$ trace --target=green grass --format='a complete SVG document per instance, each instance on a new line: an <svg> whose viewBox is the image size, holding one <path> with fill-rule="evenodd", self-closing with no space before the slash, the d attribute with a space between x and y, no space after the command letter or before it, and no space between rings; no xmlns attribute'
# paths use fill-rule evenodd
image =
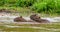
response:
<svg viewBox="0 0 60 32"><path fill-rule="evenodd" d="M47 13L41 12L43 13L38 13L34 11L33 11L30 9L26 7L22 8L23 7L10 7L2 6L4 7L0 6L0 9L5 9L12 12L19 12L19 15L26 16L28 16L32 14L33 13L41 14L39 15L42 17L49 17L60 16L59 14L55 13L45 14Z"/></svg>
<svg viewBox="0 0 60 32"><path fill-rule="evenodd" d="M52 14L56 14L54 13L59 14L60 14L60 0L0 0L0 8L3 7L4 7L11 10L11 9L16 10L19 12L23 12L25 15L25 11L26 13L30 13L28 12L26 12L28 10L30 10L31 12L31 10L36 12L41 13L43 12L51 15ZM29 8L26 10L25 9L27 7ZM22 8L21 9L21 7L22 7Z"/></svg>

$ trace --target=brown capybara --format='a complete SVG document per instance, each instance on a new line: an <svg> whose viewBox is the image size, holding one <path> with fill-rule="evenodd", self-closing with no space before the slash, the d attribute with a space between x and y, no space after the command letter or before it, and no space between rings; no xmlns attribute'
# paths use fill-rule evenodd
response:
<svg viewBox="0 0 60 32"><path fill-rule="evenodd" d="M30 19L40 23L48 23L49 21L45 19L41 19L41 17L40 17L36 14L34 14L30 16Z"/></svg>
<svg viewBox="0 0 60 32"><path fill-rule="evenodd" d="M40 19L37 21L35 22L44 23L49 23L49 21L45 19Z"/></svg>
<svg viewBox="0 0 60 32"><path fill-rule="evenodd" d="M21 16L19 17L17 17L13 20L16 22L26 22L26 20Z"/></svg>
<svg viewBox="0 0 60 32"><path fill-rule="evenodd" d="M36 21L37 21L41 18L36 14L34 14L30 16L30 19Z"/></svg>

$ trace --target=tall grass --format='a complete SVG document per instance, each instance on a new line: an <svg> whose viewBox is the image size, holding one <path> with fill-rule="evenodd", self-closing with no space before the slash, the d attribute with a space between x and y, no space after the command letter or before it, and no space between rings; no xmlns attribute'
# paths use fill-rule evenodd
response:
<svg viewBox="0 0 60 32"><path fill-rule="evenodd" d="M32 10L36 11L40 13L41 12L51 13L55 13L59 12L60 14L60 9L59 11L60 7L59 9L60 5L59 2L60 4L60 0L44 0L41 2L36 2L34 5L33 3Z"/></svg>
<svg viewBox="0 0 60 32"><path fill-rule="evenodd" d="M36 0L0 0L0 3L1 7L3 3L4 5L3 6L8 6L9 7L14 6L25 7L31 6Z"/></svg>
<svg viewBox="0 0 60 32"><path fill-rule="evenodd" d="M44 12L48 14L49 12L50 14L54 13L52 14L56 13L60 14L60 0L0 0L0 6L11 7L23 7L21 8L26 7L24 8L28 7L30 9L31 7L31 10L35 10L34 11L39 13Z"/></svg>

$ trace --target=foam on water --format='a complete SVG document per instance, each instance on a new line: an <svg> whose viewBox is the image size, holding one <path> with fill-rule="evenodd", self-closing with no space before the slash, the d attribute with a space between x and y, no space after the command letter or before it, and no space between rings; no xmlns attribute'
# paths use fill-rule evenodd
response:
<svg viewBox="0 0 60 32"><path fill-rule="evenodd" d="M0 16L0 22L9 23L13 23L15 21L13 21L15 17L19 17L17 16Z"/></svg>
<svg viewBox="0 0 60 32"><path fill-rule="evenodd" d="M46 18L41 18L44 19L49 20L51 22L60 22L60 17L48 18L50 17Z"/></svg>
<svg viewBox="0 0 60 32"><path fill-rule="evenodd" d="M30 18L28 17L22 17L25 18L23 19L30 20Z"/></svg>

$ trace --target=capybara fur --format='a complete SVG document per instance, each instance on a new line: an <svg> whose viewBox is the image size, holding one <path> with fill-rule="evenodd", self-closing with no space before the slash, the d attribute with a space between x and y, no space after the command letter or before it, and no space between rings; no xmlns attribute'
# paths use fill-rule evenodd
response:
<svg viewBox="0 0 60 32"><path fill-rule="evenodd" d="M21 16L19 17L17 17L13 20L16 22L26 22L26 20Z"/></svg>
<svg viewBox="0 0 60 32"><path fill-rule="evenodd" d="M44 23L49 23L49 21L45 19L40 19L37 21L35 22Z"/></svg>
<svg viewBox="0 0 60 32"><path fill-rule="evenodd" d="M36 14L34 14L30 16L30 19L36 21L37 21L41 18Z"/></svg>
<svg viewBox="0 0 60 32"><path fill-rule="evenodd" d="M40 17L36 14L34 14L30 16L30 19L40 23L48 23L49 21L45 19L41 19L41 17Z"/></svg>

